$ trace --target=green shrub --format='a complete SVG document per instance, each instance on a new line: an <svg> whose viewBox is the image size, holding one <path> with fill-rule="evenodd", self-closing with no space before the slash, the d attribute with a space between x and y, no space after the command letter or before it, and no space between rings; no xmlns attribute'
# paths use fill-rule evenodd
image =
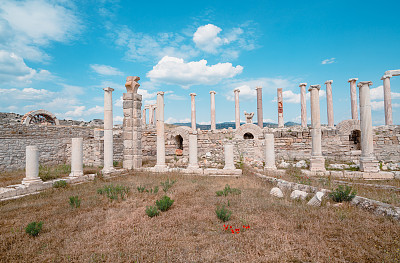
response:
<svg viewBox="0 0 400 263"><path fill-rule="evenodd" d="M152 190L154 194L158 193L159 189L159 186L155 186L153 191L153 188Z"/></svg>
<svg viewBox="0 0 400 263"><path fill-rule="evenodd" d="M146 206L146 210L145 210L147 215L150 217L158 216L160 212L156 206Z"/></svg>
<svg viewBox="0 0 400 263"><path fill-rule="evenodd" d="M216 192L217 197L218 196L223 196L221 195L227 196L229 194L237 195L241 194L241 190L236 188L232 188L227 184L224 189Z"/></svg>
<svg viewBox="0 0 400 263"><path fill-rule="evenodd" d="M102 195L106 195L111 201L115 200L119 200L119 198L123 200L126 198L130 190L129 187L127 187L120 185L115 185L115 186L112 184L108 185L105 185L104 187L97 190L97 193Z"/></svg>
<svg viewBox="0 0 400 263"><path fill-rule="evenodd" d="M169 188L171 188L176 181L177 180L171 180L171 182L168 178L165 182L161 182L161 184L162 188L165 193L167 192Z"/></svg>
<svg viewBox="0 0 400 263"><path fill-rule="evenodd" d="M67 182L64 180L59 180L61 181L57 181L53 183L53 187L56 188L66 188L67 186Z"/></svg>
<svg viewBox="0 0 400 263"><path fill-rule="evenodd" d="M80 200L78 196L71 196L70 198L69 196L69 201L70 205L72 208L76 208L80 207L81 200Z"/></svg>
<svg viewBox="0 0 400 263"><path fill-rule="evenodd" d="M337 202L350 201L356 196L356 192L354 189L352 192L352 188L353 187L340 185L329 195L333 201Z"/></svg>
<svg viewBox="0 0 400 263"><path fill-rule="evenodd" d="M223 206L217 207L217 209L215 211L218 218L219 219L224 222L228 221L230 218L233 212L227 209L226 209L225 205L221 205Z"/></svg>
<svg viewBox="0 0 400 263"><path fill-rule="evenodd" d="M29 223L25 229L25 232L31 236L38 236L40 231L41 231L43 223L42 221L38 222L33 222Z"/></svg>
<svg viewBox="0 0 400 263"><path fill-rule="evenodd" d="M145 191L146 190L144 186L138 186L137 189L139 193L141 193Z"/></svg>
<svg viewBox="0 0 400 263"><path fill-rule="evenodd" d="M166 195L161 198L161 199L156 201L156 206L157 206L159 210L163 211L163 212L168 210L172 205L174 202L174 200L172 200L167 196Z"/></svg>

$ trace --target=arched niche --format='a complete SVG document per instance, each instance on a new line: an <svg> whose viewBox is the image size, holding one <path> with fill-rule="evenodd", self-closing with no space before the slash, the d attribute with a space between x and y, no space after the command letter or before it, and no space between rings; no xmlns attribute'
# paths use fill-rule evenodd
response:
<svg viewBox="0 0 400 263"><path fill-rule="evenodd" d="M59 125L59 121L56 116L52 113L46 110L40 109L41 110L37 110L31 111L25 114L22 118L22 123L26 125L36 124L55 125Z"/></svg>
<svg viewBox="0 0 400 263"><path fill-rule="evenodd" d="M249 124L244 124L239 127L239 128L235 130L235 138L238 139L251 139L257 140L261 137L263 137L263 131L258 125L247 123Z"/></svg>

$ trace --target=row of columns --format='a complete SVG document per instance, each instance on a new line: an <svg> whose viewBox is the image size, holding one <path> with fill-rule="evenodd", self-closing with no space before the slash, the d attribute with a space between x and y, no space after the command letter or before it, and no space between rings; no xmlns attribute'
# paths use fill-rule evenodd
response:
<svg viewBox="0 0 400 263"><path fill-rule="evenodd" d="M156 105L154 104L152 105L145 105L142 112L142 122L144 126L147 125L146 118L146 112L148 109L149 113L149 125L155 125L155 115Z"/></svg>

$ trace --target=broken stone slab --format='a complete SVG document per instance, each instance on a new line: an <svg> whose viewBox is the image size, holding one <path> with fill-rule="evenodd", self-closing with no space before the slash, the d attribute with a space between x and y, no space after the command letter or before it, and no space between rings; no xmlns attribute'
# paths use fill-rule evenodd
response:
<svg viewBox="0 0 400 263"><path fill-rule="evenodd" d="M297 190L295 190L291 193L290 198L292 199L296 199L305 200L308 194L308 193L303 191Z"/></svg>
<svg viewBox="0 0 400 263"><path fill-rule="evenodd" d="M324 193L322 192L317 192L314 196L307 204L307 205L316 206L321 206L322 198L324 195Z"/></svg>
<svg viewBox="0 0 400 263"><path fill-rule="evenodd" d="M283 198L284 196L282 190L277 187L275 187L271 189L270 194L271 195L279 198Z"/></svg>

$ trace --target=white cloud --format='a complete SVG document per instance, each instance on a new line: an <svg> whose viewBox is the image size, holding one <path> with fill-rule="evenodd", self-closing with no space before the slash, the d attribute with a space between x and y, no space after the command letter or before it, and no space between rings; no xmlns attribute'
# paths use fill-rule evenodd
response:
<svg viewBox="0 0 400 263"><path fill-rule="evenodd" d="M301 98L300 97L300 93L294 93L293 91L289 90L284 90L282 93L284 103L292 103L296 104L300 103ZM319 93L319 97L322 98L326 96L326 94L325 90L320 90ZM306 94L306 100L309 100L310 98L310 94L308 91ZM277 100L276 96L272 101L274 102L278 101Z"/></svg>
<svg viewBox="0 0 400 263"><path fill-rule="evenodd" d="M3 0L0 4L0 48L17 53L24 58L37 61L47 60L48 56L40 48L47 45L52 41L61 42L70 41L81 28L81 22L71 9L67 6L68 2L57 2L41 0L17 1Z"/></svg>
<svg viewBox="0 0 400 263"><path fill-rule="evenodd" d="M383 100L381 101L371 101L371 109L374 111L379 111L384 109L384 102ZM392 108L396 108L400 107L400 104L396 103L392 103Z"/></svg>
<svg viewBox="0 0 400 263"><path fill-rule="evenodd" d="M116 68L109 66L105 65L93 64L89 66L93 69L92 70L101 75L114 76L119 76L123 75L123 72L120 71Z"/></svg>
<svg viewBox="0 0 400 263"><path fill-rule="evenodd" d="M123 105L123 97L121 96L120 98L115 101L114 106L117 107L122 107Z"/></svg>
<svg viewBox="0 0 400 263"><path fill-rule="evenodd" d="M243 71L243 67L239 65L234 68L231 63L219 63L211 66L207 66L207 61L205 60L196 61L185 63L183 59L174 57L164 56L152 70L147 73L147 76L153 81L161 82L174 85L180 85L187 88L192 85L202 84L207 85L216 84L222 80L227 78L231 78Z"/></svg>
<svg viewBox="0 0 400 263"><path fill-rule="evenodd" d="M208 25L201 26L197 29L193 36L193 40L198 48L206 52L211 53L217 53L217 48L225 43L229 43L229 39L221 39L218 35L221 31L222 29L212 24L206 24Z"/></svg>
<svg viewBox="0 0 400 263"><path fill-rule="evenodd" d="M251 100L255 98L257 94L255 88L251 88L251 87L247 85L243 85L236 88L234 89L239 89L240 91L239 96L239 100L243 99L244 100ZM234 101L234 92L233 90L227 95L227 99L231 101Z"/></svg>
<svg viewBox="0 0 400 263"><path fill-rule="evenodd" d="M165 120L165 123L170 124L179 122L176 120L178 119L172 118L174 117L169 117L169 118Z"/></svg>
<svg viewBox="0 0 400 263"><path fill-rule="evenodd" d="M21 90L13 88L11 89L0 89L0 101L3 100L9 100L11 96L14 100L24 100L29 101L44 100L50 98L54 93L47 90L43 89L25 88Z"/></svg>
<svg viewBox="0 0 400 263"><path fill-rule="evenodd" d="M383 100L384 98L383 86L382 85L375 88L371 88L370 91L370 99L373 100ZM394 99L400 99L400 93L392 92L391 93L391 98Z"/></svg>
<svg viewBox="0 0 400 263"><path fill-rule="evenodd" d="M336 62L335 59L336 58L329 58L331 59L326 59L321 62L321 64L325 65L326 64L331 64Z"/></svg>
<svg viewBox="0 0 400 263"><path fill-rule="evenodd" d="M137 93L142 95L142 100L148 100L153 98L156 97L157 93L156 92L152 93L149 93L148 90L144 89L140 89L139 87L138 91L139 92Z"/></svg>
<svg viewBox="0 0 400 263"><path fill-rule="evenodd" d="M143 100L143 104L146 105L152 105L156 104L156 100Z"/></svg>
<svg viewBox="0 0 400 263"><path fill-rule="evenodd" d="M122 117L124 116L115 116L113 119L113 121L116 123L120 123L118 124L122 123L124 118Z"/></svg>
<svg viewBox="0 0 400 263"><path fill-rule="evenodd" d="M90 116L88 115L103 113L104 111L103 107L99 106L97 106L90 108L86 110L86 106L75 106L75 109L70 111L67 111L64 115L67 117L75 117Z"/></svg>

